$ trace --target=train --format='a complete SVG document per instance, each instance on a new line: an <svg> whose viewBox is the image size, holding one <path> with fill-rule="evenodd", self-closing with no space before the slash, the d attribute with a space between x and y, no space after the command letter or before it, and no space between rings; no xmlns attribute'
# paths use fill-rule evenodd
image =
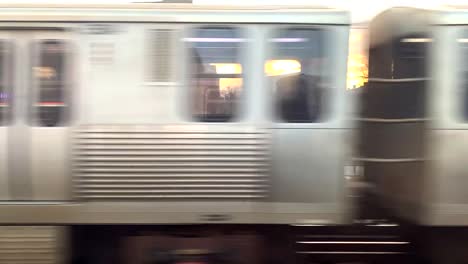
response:
<svg viewBox="0 0 468 264"><path fill-rule="evenodd" d="M342 190L348 120L345 116L346 66L349 13L334 9L286 7L216 7L179 4L135 4L114 5L45 5L5 6L1 8L1 102L0 155L1 241L8 241L0 252L0 263L55 263L66 261L81 263L161 263L169 258L175 263L209 263L205 258L219 259L233 250L244 263L258 262L263 244L281 243L284 231L270 232L266 225L345 223L345 197ZM314 85L313 95L298 81ZM280 239L266 239L265 234L269 234Z"/></svg>
<svg viewBox="0 0 468 264"><path fill-rule="evenodd" d="M369 26L370 39L369 50L369 81L360 98L358 123L359 129L357 159L362 163L366 180L373 186L367 190L367 197L375 201L374 205L406 225L419 228L413 239L422 253L427 263L464 263L468 257L462 248L466 246L466 193L463 189L464 177L466 170L463 165L466 129L465 121L466 75L466 40L464 36L467 22L466 7L451 6L435 10L422 10L407 8L394 8L384 12L373 19Z"/></svg>
<svg viewBox="0 0 468 264"><path fill-rule="evenodd" d="M269 263L464 263L467 232L467 200L463 187L466 117L465 74L467 8L427 10L394 7L376 16L369 24L369 78L363 88L346 90L349 34L351 23L349 11L332 8L286 6L238 7L135 3L112 5L0 5L0 263L158 264L219 263L245 264Z"/></svg>

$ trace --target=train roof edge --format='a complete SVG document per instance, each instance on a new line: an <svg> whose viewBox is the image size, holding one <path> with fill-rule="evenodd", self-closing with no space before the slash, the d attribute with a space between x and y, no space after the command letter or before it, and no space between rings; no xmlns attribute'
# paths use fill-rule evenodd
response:
<svg viewBox="0 0 468 264"><path fill-rule="evenodd" d="M393 7L382 12L375 16L369 23L369 29L370 37L369 44L371 47L387 42L392 39L415 35L426 32L433 22L433 13L431 10L408 7Z"/></svg>
<svg viewBox="0 0 468 264"><path fill-rule="evenodd" d="M199 22L216 23L266 23L317 24L338 24L349 25L351 21L350 12L343 9L308 6L263 6L259 7L245 6L233 6L178 4L133 4L74 4L70 5L58 4L14 4L8 5L0 4L0 21L17 22L60 21L71 21L75 22L84 21L102 22L106 21L113 22L129 21L150 22Z"/></svg>

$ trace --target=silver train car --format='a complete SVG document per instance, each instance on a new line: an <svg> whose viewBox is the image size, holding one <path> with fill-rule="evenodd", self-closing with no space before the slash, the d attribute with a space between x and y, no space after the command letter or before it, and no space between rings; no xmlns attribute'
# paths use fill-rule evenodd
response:
<svg viewBox="0 0 468 264"><path fill-rule="evenodd" d="M467 91L466 72L468 8L449 8L437 10L422 10L407 8L393 8L377 16L370 24L369 81L361 99L359 122L359 155L357 159L362 162L366 179L374 187L368 192L367 200L374 200L377 207L410 226L418 226L415 239L421 253L429 263L466 263L468 256L466 252L468 237L467 227L468 197L465 189L467 169L464 163L467 151L466 99Z"/></svg>
<svg viewBox="0 0 468 264"><path fill-rule="evenodd" d="M346 67L350 18L347 12L333 9L272 7L258 8L231 8L179 5L130 4L113 6L0 6L0 259L1 263L201 263L213 263L202 259L206 255L215 255L219 247L236 249L239 257L238 263L266 263L261 253L266 247L271 263L283 263L285 258L293 260L295 255L274 249L289 239L280 228L296 225L332 225L350 223L350 211L344 174L354 168L351 162L353 124L347 116L353 102L346 99ZM216 236L204 234L213 228ZM196 226L211 224L200 230Z"/></svg>

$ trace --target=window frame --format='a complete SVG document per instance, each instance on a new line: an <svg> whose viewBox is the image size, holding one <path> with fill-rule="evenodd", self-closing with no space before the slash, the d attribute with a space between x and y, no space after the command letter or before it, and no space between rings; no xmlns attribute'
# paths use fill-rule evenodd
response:
<svg viewBox="0 0 468 264"><path fill-rule="evenodd" d="M248 29L242 25L212 23L205 23L201 24L190 24L185 27L182 33L182 38L181 42L183 49L183 54L185 58L185 65L182 67L184 88L183 105L186 118L189 122L209 124L233 124L242 122L246 117L245 108L247 104L247 84L248 74L246 74L247 65L246 64L249 50ZM236 76L231 78L242 78L242 86L241 93L239 97L239 101L230 117L223 121L217 120L209 121L211 120L198 119L193 112L193 106L194 102L192 94L194 90L192 83L193 72L191 72L190 66L192 62L191 43L182 39L193 37L194 30L198 30L201 29L230 29L238 31L239 38L243 39L238 48L238 60L242 68L242 74L232 74ZM211 75L219 76L220 74L215 73ZM229 74L222 74L223 76Z"/></svg>

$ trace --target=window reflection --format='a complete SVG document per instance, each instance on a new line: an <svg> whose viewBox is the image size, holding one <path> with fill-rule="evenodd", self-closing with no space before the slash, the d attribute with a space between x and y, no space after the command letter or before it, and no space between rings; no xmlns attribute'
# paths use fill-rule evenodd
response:
<svg viewBox="0 0 468 264"><path fill-rule="evenodd" d="M44 126L56 126L63 120L64 110L66 106L64 99L65 97L65 67L66 45L62 40L45 40L38 43L38 58L32 70L33 78L37 84L39 91L38 100L34 105L37 110L39 125Z"/></svg>
<svg viewBox="0 0 468 264"><path fill-rule="evenodd" d="M241 38L238 30L233 28L200 28L192 31L193 37L183 39L190 43L192 55L191 80L192 86L192 114L198 121L207 122L227 122L231 120L236 113L243 87L242 70L242 65L240 62L240 54L241 44L245 40Z"/></svg>
<svg viewBox="0 0 468 264"><path fill-rule="evenodd" d="M267 76L277 76L291 74L296 73L300 73L301 71L301 65L299 61L297 60L293 60L289 59L291 60L268 60L265 64L265 72Z"/></svg>
<svg viewBox="0 0 468 264"><path fill-rule="evenodd" d="M311 123L318 122L321 115L324 90L323 89L326 57L323 46L325 32L320 30L303 28L291 28L280 31L277 37L270 40L273 46L273 57L265 63L265 74L270 77L275 91L277 117L282 121L290 123Z"/></svg>

